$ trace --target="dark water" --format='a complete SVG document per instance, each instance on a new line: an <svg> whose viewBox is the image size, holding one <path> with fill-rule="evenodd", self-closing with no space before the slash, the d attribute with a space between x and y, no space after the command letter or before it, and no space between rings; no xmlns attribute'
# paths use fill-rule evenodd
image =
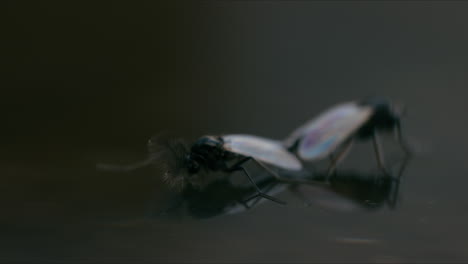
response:
<svg viewBox="0 0 468 264"><path fill-rule="evenodd" d="M0 263L35 263L246 262L467 262L468 183L466 103L468 78L468 3L461 1L445 2L427 1L399 2L245 2L158 4L151 1L129 2L34 1L28 2L6 1L1 9L2 31L2 135L0 140L1 172ZM399 204L393 211L384 206L369 211L348 200L316 187L307 187L316 200L308 208L286 191L277 196L288 201L288 207L266 202L250 211L200 220L192 217L145 218L149 206L163 206L167 192L151 168L124 174L101 173L95 170L95 162L129 163L144 158L146 140L154 134L163 132L191 140L203 134L248 133L279 139L306 120L333 104L361 98L370 95L387 96L406 105L405 132L417 152L406 171L399 192ZM368 144L357 147L343 166L368 172L376 169ZM398 157L397 149L386 143L389 159Z"/></svg>

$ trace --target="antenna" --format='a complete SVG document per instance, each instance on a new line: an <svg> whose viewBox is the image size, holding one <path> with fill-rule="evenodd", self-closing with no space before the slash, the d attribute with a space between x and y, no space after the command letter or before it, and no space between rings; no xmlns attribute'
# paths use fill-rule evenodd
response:
<svg viewBox="0 0 468 264"><path fill-rule="evenodd" d="M126 165L120 165L108 164L100 163L96 164L96 169L99 170L107 171L120 172L127 172L142 168L152 164L155 160L155 156L150 156L146 159L132 164Z"/></svg>

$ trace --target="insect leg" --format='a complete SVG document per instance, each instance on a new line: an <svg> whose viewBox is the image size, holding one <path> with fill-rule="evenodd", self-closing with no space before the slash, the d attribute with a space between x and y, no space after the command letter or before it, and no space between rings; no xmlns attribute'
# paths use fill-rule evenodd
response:
<svg viewBox="0 0 468 264"><path fill-rule="evenodd" d="M249 206L247 201L240 199L236 199L236 202L240 204L244 207L244 209L248 210L252 207L250 206Z"/></svg>
<svg viewBox="0 0 468 264"><path fill-rule="evenodd" d="M249 157L246 157L244 158L243 158L234 164L230 167L227 167L227 165L224 166L226 166L226 170L229 172L235 171L239 170L239 167L243 164L247 162L253 158Z"/></svg>
<svg viewBox="0 0 468 264"><path fill-rule="evenodd" d="M400 179L403 173L406 168L406 167L411 159L411 156L406 156L403 160L403 162L399 169L397 176L397 180L401 180Z"/></svg>
<svg viewBox="0 0 468 264"><path fill-rule="evenodd" d="M313 184L317 183L317 181L301 179L290 179L280 176L279 174L272 170L266 165L262 162L253 158L251 159L254 161L266 171L277 179L283 182L290 183L309 183Z"/></svg>
<svg viewBox="0 0 468 264"><path fill-rule="evenodd" d="M280 200L273 197L262 192L251 177L248 173L246 169L245 168L241 166L240 169L244 171L245 174L256 190L257 191L257 195L253 196L261 197L278 203L281 204L285 205L286 203ZM250 200L249 198L248 200Z"/></svg>
<svg viewBox="0 0 468 264"><path fill-rule="evenodd" d="M398 177L399 180L404 171L408 162L411 158L412 156L412 152L408 145L404 139L400 123L399 122L395 128L396 129L395 134L395 138L398 143L405 154L405 159L404 157L403 162L399 170Z"/></svg>
<svg viewBox="0 0 468 264"><path fill-rule="evenodd" d="M344 143L344 145L340 151L335 155L333 155L333 158L327 170L326 177L326 181L329 181L329 179L332 174L335 170L339 162L342 161L353 145L354 139L349 139L348 141Z"/></svg>
<svg viewBox="0 0 468 264"><path fill-rule="evenodd" d="M379 140L378 135L376 130L374 130L372 138L373 140L373 145L378 166L382 172L386 177L391 177L391 176L388 172L385 166L384 161L383 153L381 149L381 145Z"/></svg>
<svg viewBox="0 0 468 264"><path fill-rule="evenodd" d="M404 139L401 127L402 126L398 123L395 128L396 129L395 138L398 143L403 151L405 152L406 156L411 156L412 152Z"/></svg>
<svg viewBox="0 0 468 264"><path fill-rule="evenodd" d="M267 193L272 189L278 184L277 182L273 182L267 186L264 190L265 193ZM259 197L248 207L253 207L258 203L261 201L261 197Z"/></svg>
<svg viewBox="0 0 468 264"><path fill-rule="evenodd" d="M400 181L395 179L391 179L396 182L392 183L395 185L393 186L392 187L392 192L388 200L387 201L387 205L392 209L394 209L398 200L398 196Z"/></svg>
<svg viewBox="0 0 468 264"><path fill-rule="evenodd" d="M242 201L237 201L240 203L247 209L249 209L253 207L259 202L260 202L263 197L261 197L257 194L247 199ZM249 202L253 200L253 199L257 199L250 205L248 205ZM265 191L266 192L268 192L271 188L270 189ZM272 184L273 187L276 184Z"/></svg>
<svg viewBox="0 0 468 264"><path fill-rule="evenodd" d="M246 202L247 202L257 197L261 197L284 205L286 203L284 202L264 193L261 191L253 179L242 165L243 164L251 159L256 160L250 157L246 157L235 164L230 168L227 168L227 171L231 172L234 171L242 170L256 190L257 194L250 198L245 201Z"/></svg>

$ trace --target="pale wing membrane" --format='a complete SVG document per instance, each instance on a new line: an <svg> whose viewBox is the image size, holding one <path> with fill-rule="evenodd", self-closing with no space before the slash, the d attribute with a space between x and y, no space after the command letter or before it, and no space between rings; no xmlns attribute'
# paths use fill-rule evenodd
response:
<svg viewBox="0 0 468 264"><path fill-rule="evenodd" d="M328 155L342 143L366 121L368 120L372 113L372 109L370 107L360 106L355 103L347 103L336 106L322 114L315 119L309 122L304 126L300 128L298 155L305 160L311 160L323 158Z"/></svg>
<svg viewBox="0 0 468 264"><path fill-rule="evenodd" d="M350 102L337 105L320 114L319 116L312 119L308 121L304 124L293 131L283 143L289 148L290 147L299 140L303 138L309 130L314 129L314 127L321 126L325 123L329 122L329 120L334 120L335 116L340 114L348 109L354 109L357 105L353 102Z"/></svg>
<svg viewBox="0 0 468 264"><path fill-rule="evenodd" d="M284 148L281 142L273 140L250 135L227 135L222 137L224 141L224 148L229 151L249 157L251 157L257 160L285 169L298 171L302 169L302 165L298 159Z"/></svg>

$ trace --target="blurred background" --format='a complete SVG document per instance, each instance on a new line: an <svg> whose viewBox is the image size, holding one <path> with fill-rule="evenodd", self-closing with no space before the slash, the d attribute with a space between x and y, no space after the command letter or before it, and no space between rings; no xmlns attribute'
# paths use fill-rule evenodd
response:
<svg viewBox="0 0 468 264"><path fill-rule="evenodd" d="M59 263L224 262L468 262L467 241L468 201L466 191L468 166L466 162L468 126L466 122L468 70L468 3L461 1L368 2L364 1L215 1L162 3L158 1L4 1L0 10L1 43L0 64L1 79L0 196L0 263L55 262ZM94 168L97 162L124 164L146 158L146 142L153 134L164 133L191 141L204 134L245 133L280 139L305 121L334 104L379 94L406 105L408 112L404 120L404 130L418 153L406 170L400 191L401 203L395 210L339 210L317 205L303 207L299 201L285 207L266 202L252 211L206 219L144 219L144 213L156 194L163 194L159 176L148 169L122 174L101 173ZM353 151L345 166L366 171L376 166L368 145L363 144Z"/></svg>

